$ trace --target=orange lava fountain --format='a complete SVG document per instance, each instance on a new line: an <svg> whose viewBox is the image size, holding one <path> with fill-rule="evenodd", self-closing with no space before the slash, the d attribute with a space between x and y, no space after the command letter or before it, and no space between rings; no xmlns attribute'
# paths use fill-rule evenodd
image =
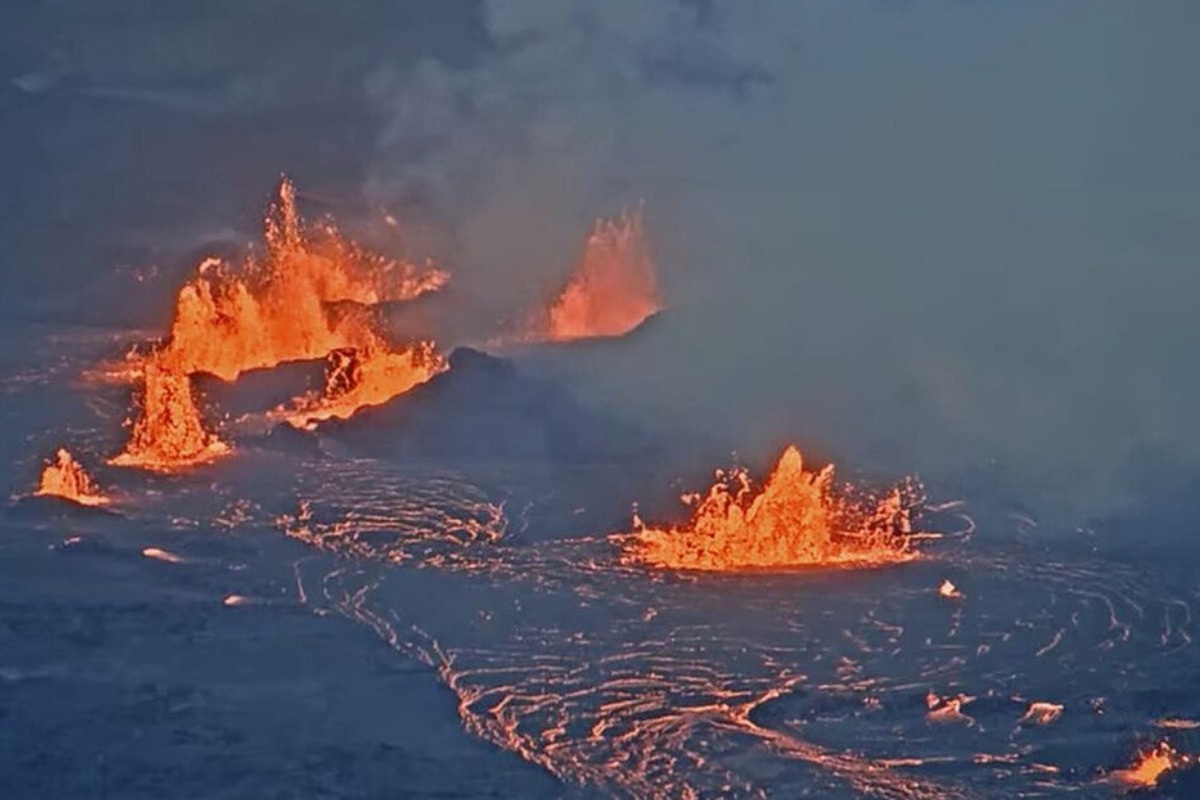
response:
<svg viewBox="0 0 1200 800"><path fill-rule="evenodd" d="M1154 788L1165 773L1186 763L1187 757L1182 755L1165 741L1160 743L1154 748L1140 754L1134 764L1127 768L1113 771L1109 776L1117 782L1133 788Z"/></svg>
<svg viewBox="0 0 1200 800"><path fill-rule="evenodd" d="M277 414L296 427L311 427L314 423L332 418L347 419L361 408L381 404L423 382L445 369L445 359L437 354L432 343L424 342L396 352L385 349L381 343L362 349L337 349L328 354L324 388L318 393L314 392L296 399L291 408L280 409Z"/></svg>
<svg viewBox="0 0 1200 800"><path fill-rule="evenodd" d="M657 270L649 249L640 211L611 220L598 220L587 240L581 262L565 287L546 311L534 315L528 326L525 338L564 341L586 338L619 336L627 333L663 308L657 280Z"/></svg>
<svg viewBox="0 0 1200 800"><path fill-rule="evenodd" d="M140 398L140 415L133 423L131 437L124 451L110 462L116 465L140 467L157 470L172 470L210 461L229 452L229 447L214 434L205 429L201 415L193 396L190 376L164 363L157 357L152 357L143 366L144 383Z"/></svg>
<svg viewBox="0 0 1200 800"><path fill-rule="evenodd" d="M818 472L805 471L799 449L788 446L761 490L755 491L747 471L717 472L717 480L706 496L684 495L683 501L694 508L692 519L684 527L662 528L646 527L638 518L626 552L635 561L652 567L677 570L728 571L823 566L876 566L912 560L910 510L920 498L917 485L910 483L896 487L881 498L856 498L835 488L832 465Z"/></svg>
<svg viewBox="0 0 1200 800"><path fill-rule="evenodd" d="M297 213L293 184L283 179L265 222L266 258L249 258L237 269L215 258L206 259L178 294L170 336L162 355L184 373L208 372L230 381L246 370L273 366L288 361L322 358L337 348L376 346L378 338L371 319L360 306L409 299L443 287L449 276L440 270L423 270L368 253L347 240L329 223L304 226Z"/></svg>
<svg viewBox="0 0 1200 800"><path fill-rule="evenodd" d="M67 449L59 448L54 460L47 462L44 467L38 489L33 493L37 496L52 496L64 498L84 506L101 506L110 503L109 498L103 494L79 462L78 463Z"/></svg>

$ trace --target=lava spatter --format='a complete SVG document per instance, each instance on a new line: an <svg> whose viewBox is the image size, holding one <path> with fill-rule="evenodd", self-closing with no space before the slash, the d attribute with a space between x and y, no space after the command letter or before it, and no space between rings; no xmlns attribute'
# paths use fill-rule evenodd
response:
<svg viewBox="0 0 1200 800"><path fill-rule="evenodd" d="M208 372L230 381L243 372L291 361L322 358L338 348L375 346L379 338L373 319L360 307L405 300L442 288L449 279L446 272L395 261L367 252L343 237L331 223L304 225L297 212L293 185L284 179L265 222L266 257L250 257L236 267L214 258L206 259L178 294L170 335L163 356L185 373Z"/></svg>
<svg viewBox="0 0 1200 800"><path fill-rule="evenodd" d="M1131 766L1111 772L1109 777L1119 784L1134 788L1151 788L1156 787L1164 774L1187 763L1188 759L1165 741L1152 748L1141 752Z"/></svg>
<svg viewBox="0 0 1200 800"><path fill-rule="evenodd" d="M912 532L910 511L916 501L916 487L897 487L881 498L854 499L835 488L833 467L816 472L805 471L800 451L794 445L786 449L762 488L755 490L747 471L718 472L716 482L705 496L689 495L682 499L694 508L691 520L682 527L654 528L635 520L636 529L629 541L627 553L634 560L655 568L682 570L720 571L822 566L865 566L891 564L915 559L909 536Z"/></svg>
<svg viewBox="0 0 1200 800"><path fill-rule="evenodd" d="M381 404L419 384L427 381L446 368L445 359L437 353L433 342L423 342L398 350L388 349L380 340L362 348L343 348L332 351L327 357L325 380L322 390L295 399L289 407L281 409L276 413L295 427L311 427L314 423L333 418L347 419L362 408Z"/></svg>
<svg viewBox="0 0 1200 800"><path fill-rule="evenodd" d="M80 463L64 448L59 448L54 458L45 464L35 496L51 496L63 498L85 506L100 506L108 504L110 500L99 488Z"/></svg>

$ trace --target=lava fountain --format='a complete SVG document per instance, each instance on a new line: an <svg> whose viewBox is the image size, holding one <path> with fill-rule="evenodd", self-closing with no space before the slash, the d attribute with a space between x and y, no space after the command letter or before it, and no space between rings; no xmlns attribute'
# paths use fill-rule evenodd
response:
<svg viewBox="0 0 1200 800"><path fill-rule="evenodd" d="M381 404L429 379L446 368L445 359L438 354L431 342L422 342L398 351L388 350L381 341L361 349L351 348L337 349L328 353L324 386L320 392L312 392L293 401L291 407L278 409L275 416L280 416L295 427L310 427L315 423L332 418L347 419L361 408Z"/></svg>
<svg viewBox="0 0 1200 800"><path fill-rule="evenodd" d="M152 356L142 367L144 381L139 400L140 414L133 422L130 440L122 453L110 461L116 465L168 471L207 462L229 452L229 447L205 427L193 395L190 376Z"/></svg>
<svg viewBox="0 0 1200 800"><path fill-rule="evenodd" d="M67 449L59 448L54 459L46 462L35 496L51 496L63 498L85 506L102 506L110 502L83 467Z"/></svg>
<svg viewBox="0 0 1200 800"><path fill-rule="evenodd" d="M655 528L635 518L635 530L628 540L626 554L632 561L661 569L711 571L761 570L821 566L878 566L913 560L911 510L920 500L920 489L913 481L899 485L881 497L836 487L832 465L818 472L805 471L800 450L789 445L761 489L756 490L746 470L718 471L716 481L706 495L686 495L681 499L693 508L692 519L683 527Z"/></svg>
<svg viewBox="0 0 1200 800"><path fill-rule="evenodd" d="M449 274L435 269L422 269L366 252L342 236L330 222L304 226L296 210L294 186L284 179L265 219L266 257L248 257L239 268L214 258L206 259L178 294L171 331L163 355L184 373L208 372L230 381L249 369L269 367L290 361L322 358L336 349L378 347L379 339L373 321L363 306L411 299L444 286Z"/></svg>
<svg viewBox="0 0 1200 800"><path fill-rule="evenodd" d="M566 285L546 310L533 314L527 325L525 339L532 340L567 341L586 338L622 336L663 308L658 283L656 265L651 256L640 210L612 219L599 219L587 239L580 263Z"/></svg>

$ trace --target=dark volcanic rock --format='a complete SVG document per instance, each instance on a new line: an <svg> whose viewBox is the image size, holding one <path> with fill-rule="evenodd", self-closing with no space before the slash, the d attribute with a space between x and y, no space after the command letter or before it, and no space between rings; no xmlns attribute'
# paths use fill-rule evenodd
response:
<svg viewBox="0 0 1200 800"><path fill-rule="evenodd" d="M198 373L193 378L193 384L205 403L233 416L260 412L285 404L295 397L311 389L320 389L323 384L327 360L323 359L290 362L269 368L251 370L239 376L235 381L229 382L209 373Z"/></svg>
<svg viewBox="0 0 1200 800"><path fill-rule="evenodd" d="M441 460L546 461L559 464L635 462L653 455L659 447L637 427L615 417L581 405L558 385L523 374L508 361L461 347L451 354L449 370L385 405L361 411L350 420L325 422L318 430L365 454Z"/></svg>

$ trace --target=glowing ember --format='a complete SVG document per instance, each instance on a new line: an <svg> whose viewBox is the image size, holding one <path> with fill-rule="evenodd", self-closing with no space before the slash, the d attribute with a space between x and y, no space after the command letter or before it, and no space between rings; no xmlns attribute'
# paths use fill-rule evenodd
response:
<svg viewBox="0 0 1200 800"><path fill-rule="evenodd" d="M1182 765L1187 762L1186 758L1164 741L1152 749L1140 754L1134 764L1127 768L1113 771L1109 776L1117 782L1132 787L1151 788L1157 786L1160 779L1165 773Z"/></svg>
<svg viewBox="0 0 1200 800"><path fill-rule="evenodd" d="M143 365L144 385L140 395L140 416L134 421L130 440L123 452L110 462L117 465L169 470L207 462L228 452L229 448L214 434L206 430L193 396L190 377L184 373L165 367L154 357Z"/></svg>
<svg viewBox="0 0 1200 800"><path fill-rule="evenodd" d="M691 521L681 528L659 529L645 526L636 518L629 553L635 560L658 568L717 571L841 565L864 566L896 563L915 559L908 536L911 532L910 511L918 496L914 485L898 486L882 498L857 498L835 489L833 467L817 472L805 472L800 452L792 445L784 453L762 489L756 492L746 471L717 472L717 480L706 496L688 495L682 499L694 508Z"/></svg>
<svg viewBox="0 0 1200 800"><path fill-rule="evenodd" d="M380 343L360 350L347 348L332 351L327 358L325 385L320 393L313 393L297 399L291 409L282 409L277 413L296 427L309 427L315 422L332 418L348 418L361 408L381 404L428 380L445 368L445 360L436 353L432 342L424 342L399 351L389 351Z"/></svg>
<svg viewBox="0 0 1200 800"><path fill-rule="evenodd" d="M297 214L293 184L284 179L265 222L266 258L248 258L238 269L212 257L201 264L195 277L179 291L170 337L163 355L184 373L204 371L230 381L246 370L272 366L288 361L321 358L337 348L374 346L377 338L372 321L361 307L339 308L333 304L375 305L383 302L405 300L442 288L449 278L446 272L415 267L365 252L347 240L329 223L305 226Z"/></svg>
<svg viewBox="0 0 1200 800"><path fill-rule="evenodd" d="M938 593L942 598L957 600L962 599L964 596L950 580L946 579L939 585Z"/></svg>
<svg viewBox="0 0 1200 800"><path fill-rule="evenodd" d="M177 564L186 562L184 558L168 551L155 547L147 547L142 550L142 555L147 558Z"/></svg>
<svg viewBox="0 0 1200 800"><path fill-rule="evenodd" d="M588 238L580 264L560 294L545 312L535 316L528 326L527 338L563 341L592 337L619 336L629 332L663 308L658 286L656 266L649 253L640 211L612 220L599 220Z"/></svg>
<svg viewBox="0 0 1200 800"><path fill-rule="evenodd" d="M1200 722L1192 720L1176 718L1163 718L1154 723L1156 727L1167 729L1180 730L1189 730L1200 729Z"/></svg>
<svg viewBox="0 0 1200 800"><path fill-rule="evenodd" d="M1026 712L1019 722L1023 724L1048 725L1058 720L1064 709L1063 705L1042 701L1038 701L1030 704Z"/></svg>
<svg viewBox="0 0 1200 800"><path fill-rule="evenodd" d="M931 692L927 696L926 700L928 711L926 717L930 722L939 724L954 723L963 723L969 726L974 725L975 719L962 712L962 706L974 701L974 697L961 695L951 698L941 698Z"/></svg>
<svg viewBox="0 0 1200 800"><path fill-rule="evenodd" d="M109 503L109 498L104 495L84 469L74 458L68 450L59 448L54 460L47 462L43 470L38 488L34 494L38 496L52 496L64 498L85 506L100 506Z"/></svg>

